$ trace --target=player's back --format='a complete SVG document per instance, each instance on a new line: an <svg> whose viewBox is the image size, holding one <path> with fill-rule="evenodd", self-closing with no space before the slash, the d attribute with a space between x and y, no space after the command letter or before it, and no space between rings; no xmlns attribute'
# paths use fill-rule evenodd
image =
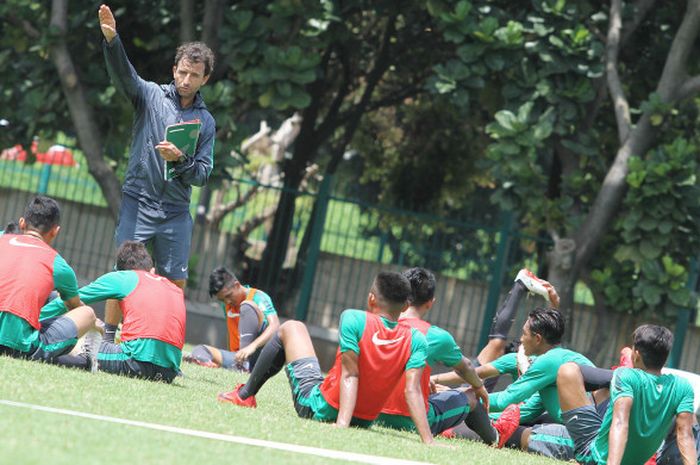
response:
<svg viewBox="0 0 700 465"><path fill-rule="evenodd" d="M139 338L146 338L160 340L181 349L184 344L186 309L182 290L166 278L144 271L133 271L139 278L138 284L134 290L119 303L123 313L122 340L127 341Z"/></svg>
<svg viewBox="0 0 700 465"><path fill-rule="evenodd" d="M640 369L630 368L620 368L614 373L610 388L611 401L603 421L599 435L592 448L602 461L607 459L609 433L612 422L614 403L625 396L633 399L629 420L628 439L622 464L627 465L644 463L658 448L666 435L676 414L683 412L693 412L693 390L687 380L670 374L654 375Z"/></svg>
<svg viewBox="0 0 700 465"><path fill-rule="evenodd" d="M55 250L39 238L27 235L4 234L0 238L0 311L12 313L26 320L36 329L40 327L38 319L41 308L54 288L54 262L58 254Z"/></svg>
<svg viewBox="0 0 700 465"><path fill-rule="evenodd" d="M341 317L341 344L336 356L336 360L328 375L321 386L321 391L327 402L335 408L339 407L339 386L341 374L341 351L346 346L358 354L358 392L356 406L352 416L366 420L372 420L376 418L389 395L407 368L411 368L410 359L419 349L423 353L421 362L416 364L423 367L425 359L425 338L414 329L391 321L370 313L358 310L346 310ZM353 339L348 341L343 339Z"/></svg>

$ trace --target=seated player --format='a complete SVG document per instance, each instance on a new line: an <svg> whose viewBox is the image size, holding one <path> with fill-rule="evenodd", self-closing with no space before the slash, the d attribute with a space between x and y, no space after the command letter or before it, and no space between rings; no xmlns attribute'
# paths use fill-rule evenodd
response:
<svg viewBox="0 0 700 465"><path fill-rule="evenodd" d="M423 268L411 268L402 273L411 283L412 293L407 310L402 313L399 323L414 328L425 335L428 345L426 365L421 380L421 388L431 433L435 435L466 422L467 426L478 433L485 442L494 443L498 436L488 417L488 395L483 383L476 373L470 361L464 356L451 335L446 331L425 321L424 318L435 302L435 277L431 272ZM415 430L404 394L405 388L405 378L396 386L385 404L377 421L377 425L400 429ZM441 363L449 367L453 367L462 381L472 386L473 390L445 390L430 394L430 370L437 363ZM484 402L484 406L480 405L479 401ZM503 421L503 425L510 424Z"/></svg>
<svg viewBox="0 0 700 465"><path fill-rule="evenodd" d="M260 290L242 285L234 275L224 267L218 267L211 272L209 279L209 293L220 301L225 315L228 333L229 350L220 349L209 345L197 345L192 352L184 357L185 361L211 367L236 368L246 371L252 370L262 348L272 337L279 328L279 319L275 308L269 295Z"/></svg>
<svg viewBox="0 0 700 465"><path fill-rule="evenodd" d="M582 464L636 465L645 463L658 449L675 418L675 429L678 447L683 465L697 465L697 457L692 430L694 418L693 406L694 394L690 383L681 377L660 373L671 349L673 336L667 328L654 325L642 325L636 329L633 335L632 359L634 368L621 367L613 372L610 388L610 403L602 416L585 393L584 376L580 367L574 363L563 364L559 369L557 384L564 423L575 444L576 461Z"/></svg>
<svg viewBox="0 0 700 465"><path fill-rule="evenodd" d="M0 354L45 361L50 363L74 365L65 361L78 338L95 327L96 319L94 311L81 303L78 293L77 279L73 270L51 245L60 231L60 210L55 200L43 196L37 196L30 201L19 223L20 234L0 234ZM39 320L41 308L54 288L61 295L58 300L70 310L60 317L42 324ZM89 369L91 364L87 353L79 358L78 366Z"/></svg>
<svg viewBox="0 0 700 465"><path fill-rule="evenodd" d="M411 287L407 279L399 273L381 271L374 279L367 301L367 311L348 309L341 314L339 328L339 347L334 365L325 380L321 373L308 331L303 323L296 321L285 322L265 346L246 384L237 386L233 392L219 394L219 400L246 407L257 407L255 396L264 383L284 366L289 380L296 411L300 417L335 423L337 427L368 426L376 419L393 388L406 372L405 395L411 417L423 442L430 444L434 441L427 422L420 383L426 355L426 338L417 330L398 323L398 317L406 309Z"/></svg>
<svg viewBox="0 0 700 465"><path fill-rule="evenodd" d="M137 241L126 241L118 248L116 266L118 271L107 273L78 291L83 302L93 302L116 298L123 323L120 344L102 340L97 356L100 371L152 380L160 380L171 383L179 371L185 335L186 310L182 289L164 277L154 274L153 262L144 245ZM46 316L51 316L64 310L61 302L53 301L41 312Z"/></svg>

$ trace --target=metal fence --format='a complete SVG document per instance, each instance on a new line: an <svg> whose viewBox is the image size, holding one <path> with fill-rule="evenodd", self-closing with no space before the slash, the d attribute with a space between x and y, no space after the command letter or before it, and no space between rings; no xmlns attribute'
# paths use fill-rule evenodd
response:
<svg viewBox="0 0 700 465"><path fill-rule="evenodd" d="M402 269L409 266L425 266L438 271L437 303L429 318L431 322L451 332L467 354L474 355L484 344L491 318L508 290L517 269L524 265L535 266L537 238L520 236L514 229L509 215L495 215L482 223L382 207L332 195L332 180L328 179L314 192L295 192L295 211L282 273L279 280L265 290L273 294L277 307L283 315L300 318L314 325L330 328L337 327L339 314L344 308L364 306L371 277L381 269ZM62 207L62 231L54 245L75 269L82 284L112 269L114 249L113 238L115 223L107 210L99 188L84 167L65 167L0 160L0 223L18 218L30 196L41 192L58 199ZM234 269L243 282L257 287L266 274L260 263L265 247L276 245L269 235L273 215L283 191L281 187L261 185L249 180L239 179L211 197L210 210L244 198L249 200L229 212L217 224L197 223L194 229L187 296L190 301L208 302L207 277L212 267L223 264ZM601 366L613 365L620 347L625 344L638 321L627 315L598 315L585 306L577 306L574 313L575 332L570 347L590 356ZM688 330L682 349L681 368L698 372L700 367L700 333L694 326ZM516 338L527 313L538 301L527 298L518 314L511 336ZM193 194L192 213L196 213L200 192ZM302 261L298 261L300 248L305 248Z"/></svg>

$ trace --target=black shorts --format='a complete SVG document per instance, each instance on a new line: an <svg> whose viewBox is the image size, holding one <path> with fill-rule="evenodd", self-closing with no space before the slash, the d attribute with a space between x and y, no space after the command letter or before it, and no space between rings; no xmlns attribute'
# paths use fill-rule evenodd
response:
<svg viewBox="0 0 700 465"><path fill-rule="evenodd" d="M163 381L170 384L177 375L177 371L148 362L140 361L131 358L123 352L120 345L104 341L102 341L97 355L99 371L156 381Z"/></svg>
<svg viewBox="0 0 700 465"><path fill-rule="evenodd" d="M312 418L315 413L309 401L312 392L314 388L323 382L324 378L321 372L317 357L307 357L292 362L286 365L285 369L290 385L295 409L298 415L303 418Z"/></svg>

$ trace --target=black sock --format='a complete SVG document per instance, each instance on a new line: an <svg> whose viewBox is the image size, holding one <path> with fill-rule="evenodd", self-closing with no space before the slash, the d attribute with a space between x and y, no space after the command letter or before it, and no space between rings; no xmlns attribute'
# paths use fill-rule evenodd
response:
<svg viewBox="0 0 700 465"><path fill-rule="evenodd" d="M492 444L496 442L497 438L497 432L493 426L486 410L481 403L477 401L476 407L470 411L465 420L465 424L476 433L477 433L482 440L487 444Z"/></svg>
<svg viewBox="0 0 700 465"><path fill-rule="evenodd" d="M511 328L521 299L526 294L527 289L520 281L516 281L508 295L494 317L490 332L489 338L495 338L506 339L507 335Z"/></svg>
<svg viewBox="0 0 700 465"><path fill-rule="evenodd" d="M246 303L246 304L241 305L240 310L239 328L240 340L240 348L243 348L249 345L256 339L258 333L259 325L258 315L256 309L251 305Z"/></svg>
<svg viewBox="0 0 700 465"><path fill-rule="evenodd" d="M519 426L516 430L512 435L505 443L505 447L516 449L521 449L521 439L524 432L527 428L523 426Z"/></svg>
<svg viewBox="0 0 700 465"><path fill-rule="evenodd" d="M85 354L73 355L67 354L56 357L50 361L51 363L62 366L66 367L83 369L86 370L90 370L91 366L89 357Z"/></svg>
<svg viewBox="0 0 700 465"><path fill-rule="evenodd" d="M285 353L283 345L278 333L276 333L267 343L262 350L246 384L240 389L238 394L241 400L256 394L265 382L280 371L283 367L285 363Z"/></svg>
<svg viewBox="0 0 700 465"><path fill-rule="evenodd" d="M103 340L112 343L114 343L115 339L115 335L118 328L118 325L113 325L106 323L105 323L104 327L104 331Z"/></svg>

